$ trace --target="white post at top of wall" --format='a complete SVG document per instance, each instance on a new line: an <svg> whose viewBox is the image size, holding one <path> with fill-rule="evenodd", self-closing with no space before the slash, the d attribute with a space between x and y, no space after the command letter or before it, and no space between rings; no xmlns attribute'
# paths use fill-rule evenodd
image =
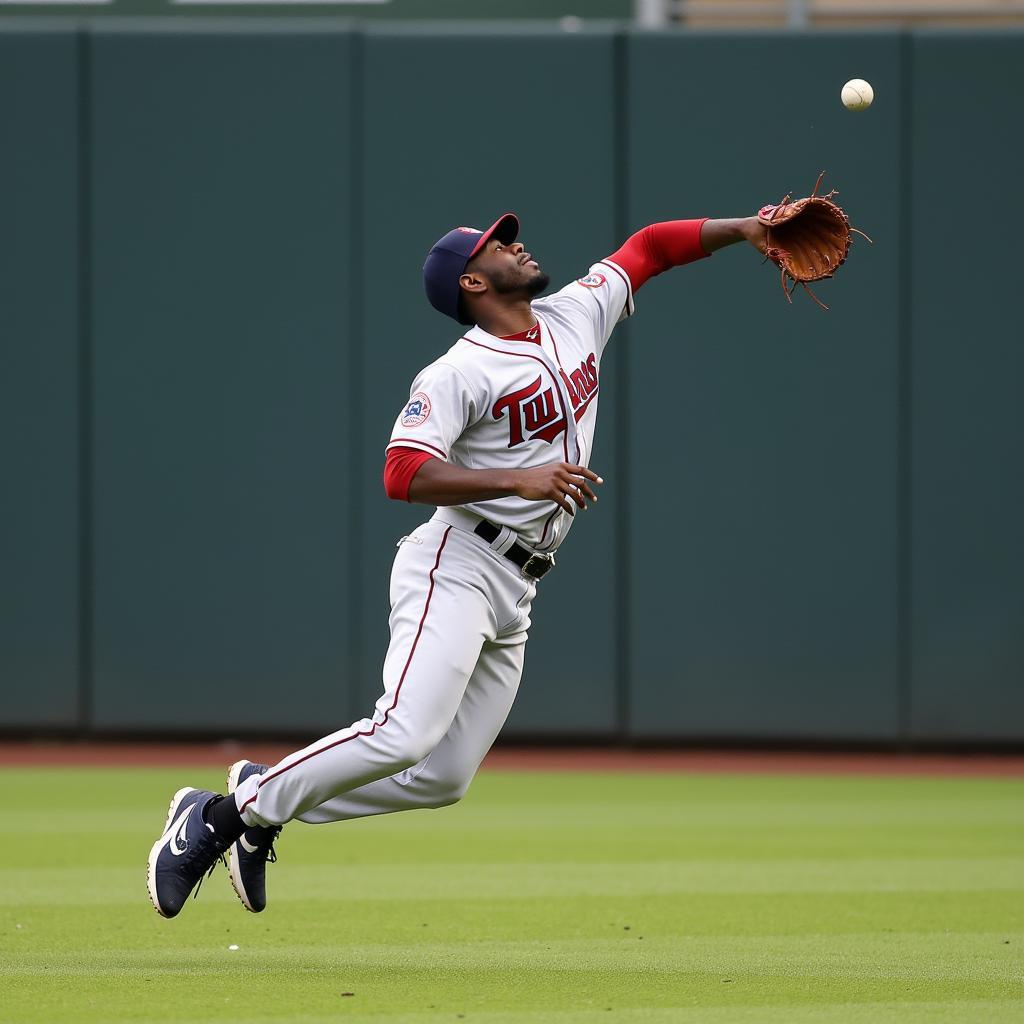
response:
<svg viewBox="0 0 1024 1024"><path fill-rule="evenodd" d="M636 23L641 26L648 27L662 27L669 24L672 4L672 0L634 0L634 14Z"/></svg>
<svg viewBox="0 0 1024 1024"><path fill-rule="evenodd" d="M787 25L791 28L805 29L809 27L810 22L809 11L809 0L787 0Z"/></svg>

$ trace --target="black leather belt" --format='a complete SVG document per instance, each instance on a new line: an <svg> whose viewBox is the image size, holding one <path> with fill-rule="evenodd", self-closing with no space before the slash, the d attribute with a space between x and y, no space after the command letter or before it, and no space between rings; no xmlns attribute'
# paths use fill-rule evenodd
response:
<svg viewBox="0 0 1024 1024"><path fill-rule="evenodd" d="M534 579L539 580L548 573L555 564L554 555L534 553L515 541L506 551L502 554L519 567L524 575ZM492 544L501 533L501 528L486 520L481 520L475 527L474 532L485 540L488 544Z"/></svg>

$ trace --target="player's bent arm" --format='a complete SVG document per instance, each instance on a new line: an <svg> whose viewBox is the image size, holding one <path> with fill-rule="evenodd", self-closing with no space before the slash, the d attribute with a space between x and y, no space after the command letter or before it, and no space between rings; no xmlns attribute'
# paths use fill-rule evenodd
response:
<svg viewBox="0 0 1024 1024"><path fill-rule="evenodd" d="M766 229L755 215L754 217L727 219L710 219L703 222L700 233L701 246L709 253L738 242L746 241L763 253L766 245Z"/></svg>
<svg viewBox="0 0 1024 1024"><path fill-rule="evenodd" d="M500 470L471 470L431 458L418 469L410 484L408 494L410 501L438 506L461 505L516 495L531 500L551 500L572 515L571 501L584 510L587 500L597 502L597 497L588 482L603 483L602 479L588 468L562 462L526 469Z"/></svg>

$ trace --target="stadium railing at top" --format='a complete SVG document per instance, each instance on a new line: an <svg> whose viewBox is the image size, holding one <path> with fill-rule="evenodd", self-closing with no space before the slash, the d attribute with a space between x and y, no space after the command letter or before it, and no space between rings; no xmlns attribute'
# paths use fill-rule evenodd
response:
<svg viewBox="0 0 1024 1024"><path fill-rule="evenodd" d="M841 26L957 25L962 27L1024 24L1024 0L887 0L637 0L637 19L650 26L659 23L655 8L659 8L663 17L661 24L675 23L696 27L730 27L741 28L770 25L798 28Z"/></svg>

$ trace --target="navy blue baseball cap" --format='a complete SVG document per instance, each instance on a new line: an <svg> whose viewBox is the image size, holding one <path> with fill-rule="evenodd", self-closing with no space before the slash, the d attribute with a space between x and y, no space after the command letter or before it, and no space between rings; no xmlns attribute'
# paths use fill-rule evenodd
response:
<svg viewBox="0 0 1024 1024"><path fill-rule="evenodd" d="M423 280L428 299L434 308L464 325L472 325L475 321L465 318L460 309L460 280L468 263L483 247L490 238L496 237L504 244L509 244L515 240L520 230L519 220L514 213L506 213L485 231L468 227L458 227L449 232L436 242L429 252L423 267Z"/></svg>

